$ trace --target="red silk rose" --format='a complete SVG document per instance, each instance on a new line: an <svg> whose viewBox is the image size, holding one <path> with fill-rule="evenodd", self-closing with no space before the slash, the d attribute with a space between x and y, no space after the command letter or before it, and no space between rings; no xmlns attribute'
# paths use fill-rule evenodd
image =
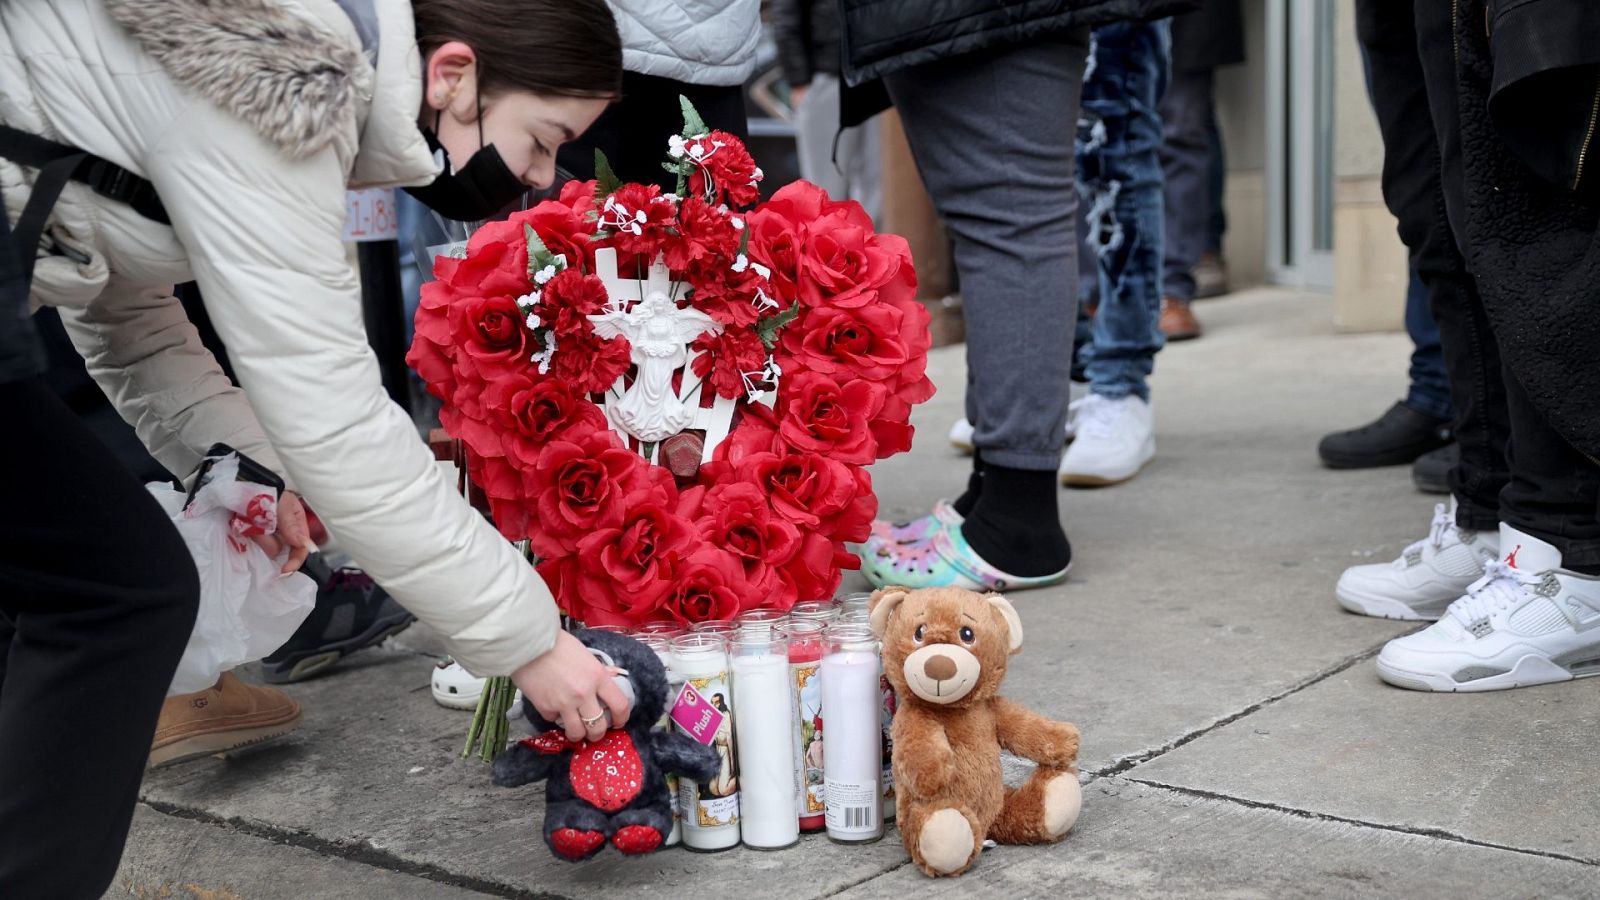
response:
<svg viewBox="0 0 1600 900"><path fill-rule="evenodd" d="M648 621L696 622L826 597L856 562L845 546L867 540L877 505L867 465L911 446L910 409L933 394L926 372L929 314L918 300L908 245L898 236L878 234L857 203L832 200L815 184L792 183L752 210L759 172L738 140L717 132L685 143L674 167L685 179L686 200L674 201L653 185L621 184L598 197L596 182L568 183L558 197L477 230L463 259L440 257L422 294L409 360L442 403L441 423L464 447L468 470L502 535L529 542L540 572L563 611L588 624L636 625ZM730 432L697 467L694 441L671 436L674 472L644 456L654 448L619 431L601 405L630 395L645 373L635 366L630 338L641 341L642 359L662 359L662 333L609 323L601 338L591 317L636 311L648 284L662 286L672 301L717 323L688 338L667 388L704 409L734 401ZM667 266L667 275L651 274L652 258Z"/></svg>

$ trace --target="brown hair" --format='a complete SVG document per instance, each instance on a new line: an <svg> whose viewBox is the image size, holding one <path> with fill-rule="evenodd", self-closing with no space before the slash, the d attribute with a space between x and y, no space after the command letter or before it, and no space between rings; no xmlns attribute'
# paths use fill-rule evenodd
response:
<svg viewBox="0 0 1600 900"><path fill-rule="evenodd" d="M477 53L479 86L484 96L509 91L526 91L554 96L615 97L620 93L622 74L622 47L614 16L604 0L412 0L417 42L424 57L448 41L462 41Z"/></svg>

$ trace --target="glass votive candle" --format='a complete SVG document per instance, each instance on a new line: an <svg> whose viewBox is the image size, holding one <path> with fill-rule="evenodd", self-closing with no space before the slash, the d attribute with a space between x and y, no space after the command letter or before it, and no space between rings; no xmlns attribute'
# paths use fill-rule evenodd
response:
<svg viewBox="0 0 1600 900"><path fill-rule="evenodd" d="M760 635L770 635L774 627L786 621L788 617L786 613L772 609L753 609L740 614L736 620L736 624L741 632L748 632Z"/></svg>
<svg viewBox="0 0 1600 900"><path fill-rule="evenodd" d="M825 764L827 835L838 843L861 843L879 840L884 834L882 773L883 763L879 643L868 627L856 624L835 624L826 633L827 648L821 667L823 713L826 721Z"/></svg>
<svg viewBox="0 0 1600 900"><path fill-rule="evenodd" d="M795 717L792 723L792 740L794 745L796 798L799 829L806 834L825 830L826 795L825 788L822 692L820 670L826 647L825 635L826 623L815 619L791 619L776 630L786 640Z"/></svg>
<svg viewBox="0 0 1600 900"><path fill-rule="evenodd" d="M739 630L739 626L735 622L723 620L694 623L689 634L719 636L725 640Z"/></svg>
<svg viewBox="0 0 1600 900"><path fill-rule="evenodd" d="M832 621L837 617L838 609L830 599L820 601L808 601L795 604L789 611L790 620L814 620L826 623Z"/></svg>
<svg viewBox="0 0 1600 900"><path fill-rule="evenodd" d="M793 732L794 717L787 639L769 627L764 630L743 630L734 636L729 646L738 763L740 832L744 845L758 849L779 849L793 845L799 837Z"/></svg>
<svg viewBox="0 0 1600 900"><path fill-rule="evenodd" d="M715 750L720 762L719 772L710 782L702 783L686 778L680 780L679 806L682 817L682 844L692 850L709 851L727 849L737 845L740 841L738 780L733 735L733 707L728 653L723 635L707 633L692 633L672 639L670 656L674 673L692 685L703 702L715 707L722 717L714 732L710 734L710 746Z"/></svg>
<svg viewBox="0 0 1600 900"><path fill-rule="evenodd" d="M836 601L842 613L849 613L853 611L870 611L872 592L858 592L845 595Z"/></svg>
<svg viewBox="0 0 1600 900"><path fill-rule="evenodd" d="M640 635L654 635L669 639L688 633L688 629L682 624L675 622L666 622L658 621L645 623L637 628L634 633Z"/></svg>

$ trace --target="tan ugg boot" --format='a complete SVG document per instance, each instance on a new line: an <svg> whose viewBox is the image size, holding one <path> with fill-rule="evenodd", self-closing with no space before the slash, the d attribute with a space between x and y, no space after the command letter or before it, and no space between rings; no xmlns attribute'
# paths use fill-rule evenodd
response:
<svg viewBox="0 0 1600 900"><path fill-rule="evenodd" d="M296 701L276 689L245 683L229 672L223 674L216 685L206 690L167 698L162 708L150 755L150 767L158 767L202 756L217 754L281 737L297 728L301 718L301 708Z"/></svg>

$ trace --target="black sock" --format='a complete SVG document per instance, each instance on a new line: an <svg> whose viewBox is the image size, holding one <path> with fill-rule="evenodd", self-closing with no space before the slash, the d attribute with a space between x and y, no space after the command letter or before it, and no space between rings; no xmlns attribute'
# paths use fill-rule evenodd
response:
<svg viewBox="0 0 1600 900"><path fill-rule="evenodd" d="M1061 571L1071 562L1071 547L1059 521L1057 473L1050 470L1019 470L988 464L983 469L982 492L961 529L972 548L984 561L1006 573L1020 577L1039 577Z"/></svg>
<svg viewBox="0 0 1600 900"><path fill-rule="evenodd" d="M955 500L952 506L963 518L970 516L977 503L983 487L982 479L984 468L979 452L975 452L973 459L973 470L969 477L969 482L965 493Z"/></svg>

